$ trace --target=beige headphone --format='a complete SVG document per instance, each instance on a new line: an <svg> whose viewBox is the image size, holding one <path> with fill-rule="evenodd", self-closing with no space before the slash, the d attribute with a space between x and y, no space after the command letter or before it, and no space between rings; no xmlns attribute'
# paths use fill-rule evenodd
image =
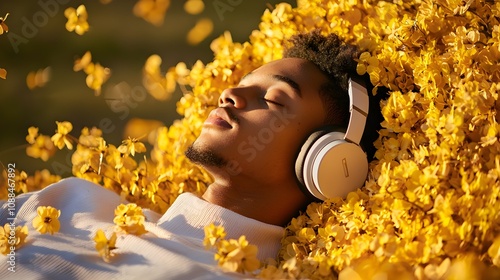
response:
<svg viewBox="0 0 500 280"><path fill-rule="evenodd" d="M350 112L350 116L348 126L346 131L341 131L334 128L325 128L318 130L311 134L302 146L296 161L295 168L296 175L302 190L318 199L323 200L334 197L344 197L350 192L363 186L368 173L368 163L367 156L359 145L365 126L369 108L369 99L366 87L361 80L350 78L348 90L350 104L349 108Z"/></svg>

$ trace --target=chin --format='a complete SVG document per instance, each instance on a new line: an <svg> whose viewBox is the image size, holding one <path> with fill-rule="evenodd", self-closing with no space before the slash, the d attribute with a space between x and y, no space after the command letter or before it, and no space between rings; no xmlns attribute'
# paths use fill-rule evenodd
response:
<svg viewBox="0 0 500 280"><path fill-rule="evenodd" d="M218 153L212 149L198 142L198 140L186 149L185 155L188 159L194 163L202 166L206 168L211 167L216 167L221 168L227 166L227 160L222 156Z"/></svg>

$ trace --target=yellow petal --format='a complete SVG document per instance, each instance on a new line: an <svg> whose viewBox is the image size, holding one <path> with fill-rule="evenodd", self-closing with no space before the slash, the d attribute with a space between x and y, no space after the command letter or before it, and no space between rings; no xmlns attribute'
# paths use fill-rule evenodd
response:
<svg viewBox="0 0 500 280"><path fill-rule="evenodd" d="M65 17L69 19L71 17L75 14L76 14L76 10L73 8L72 7L68 7L64 12Z"/></svg>
<svg viewBox="0 0 500 280"><path fill-rule="evenodd" d="M203 41L206 37L212 33L213 29L213 23L211 19L207 18L203 18L198 21L192 29L188 32L187 37L187 42L192 45L196 45Z"/></svg>
<svg viewBox="0 0 500 280"><path fill-rule="evenodd" d="M76 60L74 64L73 70L76 72L86 68L91 62L92 58L91 52L89 51L87 51L82 57L82 58Z"/></svg>
<svg viewBox="0 0 500 280"><path fill-rule="evenodd" d="M185 2L184 6L184 10L189 14L195 15L200 13L204 10L205 6L203 1L201 0L189 0Z"/></svg>

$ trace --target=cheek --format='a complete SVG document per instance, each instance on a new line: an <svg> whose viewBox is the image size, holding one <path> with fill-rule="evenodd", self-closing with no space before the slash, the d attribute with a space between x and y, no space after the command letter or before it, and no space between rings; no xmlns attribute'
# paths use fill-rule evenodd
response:
<svg viewBox="0 0 500 280"><path fill-rule="evenodd" d="M308 131L304 122L299 120L296 115L286 112L275 112L266 116L258 115L253 119L256 124L252 126L246 125L238 132L237 147L238 153L242 155L248 161L252 161L256 158L260 158L262 162L271 161L285 165L294 164L295 158Z"/></svg>
<svg viewBox="0 0 500 280"><path fill-rule="evenodd" d="M244 157L248 163L253 161L253 160L258 158L261 164L273 163L273 165L279 165L282 163L289 162L295 153L295 147L296 145L291 137L294 137L286 127L277 125L277 122L272 121L267 124L247 131L242 139L239 139L237 147L238 154Z"/></svg>
<svg viewBox="0 0 500 280"><path fill-rule="evenodd" d="M270 142L269 145L270 149L269 153L279 160L285 164L290 164L290 161L293 165L296 156L300 149L305 133L299 129L300 128L295 125L290 124L286 126L282 126L278 129L268 131L264 134L270 133L268 134L273 137L267 137ZM272 143L270 140L272 139Z"/></svg>

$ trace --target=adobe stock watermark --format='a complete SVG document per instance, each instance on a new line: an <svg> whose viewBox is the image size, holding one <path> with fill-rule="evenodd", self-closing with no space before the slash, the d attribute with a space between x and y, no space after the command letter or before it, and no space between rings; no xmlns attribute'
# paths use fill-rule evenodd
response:
<svg viewBox="0 0 500 280"><path fill-rule="evenodd" d="M7 36L16 55L19 51L19 46L22 44L26 44L30 41L28 40L34 38L38 34L39 30L48 24L49 20L57 15L61 11L61 6L67 4L72 0L39 0L38 3L41 9L34 13L30 19L24 16L20 19L23 23L21 29L21 35L17 34L11 30L7 34Z"/></svg>
<svg viewBox="0 0 500 280"><path fill-rule="evenodd" d="M142 101L146 100L148 94L145 88L141 86L137 86L131 87L127 82L121 82L115 85L110 85L104 93L104 99L111 111L118 117L119 121L123 121L129 117L131 113L131 109L137 108ZM53 162L52 167L54 174L62 176L66 173L72 174L72 163L71 159L74 151L70 150L66 153L65 164L60 162ZM113 133L117 129L116 121L109 117L103 117L98 123L97 128L101 130L104 135Z"/></svg>
<svg viewBox="0 0 500 280"><path fill-rule="evenodd" d="M9 226L9 231L4 233L8 236L8 240L6 246L8 250L6 263L8 264L7 270L14 272L16 271L16 244L17 240L16 233L16 215L17 211L16 206L16 195L15 191L16 185L16 163L10 163L7 165L7 169L8 189L7 187L8 198L6 202L7 208L8 217L7 218Z"/></svg>
<svg viewBox="0 0 500 280"><path fill-rule="evenodd" d="M286 108L285 109L273 112L274 116L270 120L267 126L260 128L256 135L248 136L246 140L238 144L237 151L248 163L254 160L259 152L263 151L267 145L271 143L274 139L276 134L284 130L287 125L289 124L292 119L296 118L296 115L288 112ZM233 176L238 175L242 170L239 163L234 160L230 160L225 168L228 173Z"/></svg>
<svg viewBox="0 0 500 280"><path fill-rule="evenodd" d="M224 21L224 14L227 12L233 12L237 6L238 6L244 1L242 0L214 0L212 3L220 21Z"/></svg>

